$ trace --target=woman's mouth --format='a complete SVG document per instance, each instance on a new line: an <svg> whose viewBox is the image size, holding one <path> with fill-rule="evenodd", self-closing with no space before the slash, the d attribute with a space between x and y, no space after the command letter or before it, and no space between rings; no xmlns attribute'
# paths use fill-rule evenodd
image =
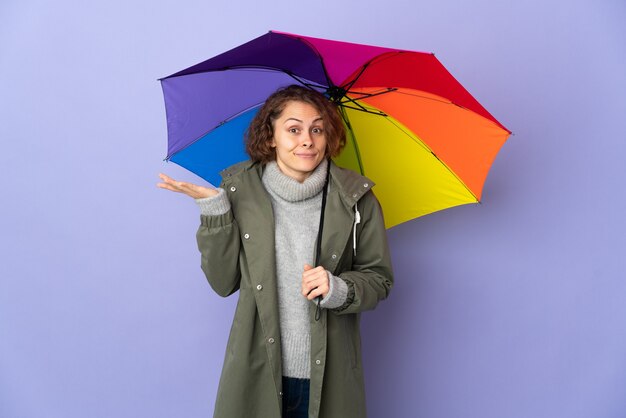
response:
<svg viewBox="0 0 626 418"><path fill-rule="evenodd" d="M312 153L296 153L295 155L298 157L306 159L310 159L315 158L316 154Z"/></svg>

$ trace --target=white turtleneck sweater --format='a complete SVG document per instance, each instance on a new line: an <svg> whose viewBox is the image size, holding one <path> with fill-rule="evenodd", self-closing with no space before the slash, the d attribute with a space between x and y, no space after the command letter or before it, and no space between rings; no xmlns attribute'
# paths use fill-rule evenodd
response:
<svg viewBox="0 0 626 418"><path fill-rule="evenodd" d="M277 283L280 323L283 375L290 377L310 378L310 340L309 309L315 309L315 305L308 301L301 293L302 277L305 263L313 265L321 210L322 192L329 161L324 160L302 184L281 172L276 162L270 162L264 168L262 182L271 198L274 215ZM335 308L341 306L346 300L348 289L344 281L328 272L330 283L330 289L327 295L319 304L324 308ZM221 188L217 196L197 200L203 215L220 215L231 209L226 194Z"/></svg>

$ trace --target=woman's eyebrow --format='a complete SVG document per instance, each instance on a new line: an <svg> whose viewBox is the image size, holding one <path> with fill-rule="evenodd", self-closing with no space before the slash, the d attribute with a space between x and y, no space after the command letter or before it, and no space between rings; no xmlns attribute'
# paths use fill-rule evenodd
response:
<svg viewBox="0 0 626 418"><path fill-rule="evenodd" d="M296 122L303 123L303 121L296 118L292 118L294 117L290 118L289 118L285 120L285 123L291 120L298 121Z"/></svg>
<svg viewBox="0 0 626 418"><path fill-rule="evenodd" d="M291 120L296 121L300 123L303 123L303 121L298 119L294 117L289 117L291 118L286 119L284 123L285 123ZM316 122L321 121L324 119L320 116L313 120L313 122Z"/></svg>

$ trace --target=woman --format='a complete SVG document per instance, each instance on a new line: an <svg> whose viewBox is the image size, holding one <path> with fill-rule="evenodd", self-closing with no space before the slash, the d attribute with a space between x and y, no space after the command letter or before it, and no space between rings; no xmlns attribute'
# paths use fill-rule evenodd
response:
<svg viewBox="0 0 626 418"><path fill-rule="evenodd" d="M246 136L246 149L251 159L222 171L223 182L218 190L173 180L162 173L160 187L192 196L201 207L201 224L197 233L202 268L212 288L223 297L239 291L239 298L229 339L217 397L214 416L218 418L276 418L285 417L362 418L366 416L364 386L361 359L359 321L361 312L373 308L388 295L393 283L393 278L383 219L379 205L371 190L373 182L353 172L337 167L329 159L338 155L345 143L345 132L339 110L318 92L299 86L288 86L271 95L254 118ZM320 250L316 248L321 223L323 228ZM315 256L319 251L319 263L315 264Z"/></svg>

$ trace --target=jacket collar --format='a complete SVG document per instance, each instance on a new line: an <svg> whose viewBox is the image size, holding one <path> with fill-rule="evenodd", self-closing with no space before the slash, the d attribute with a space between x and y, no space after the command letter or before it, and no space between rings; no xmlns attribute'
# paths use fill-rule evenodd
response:
<svg viewBox="0 0 626 418"><path fill-rule="evenodd" d="M349 207L351 207L368 191L373 187L375 183L366 177L356 173L352 170L341 168L331 161L331 178L334 184L336 184L340 195L345 204Z"/></svg>
<svg viewBox="0 0 626 418"><path fill-rule="evenodd" d="M338 187L340 197L347 207L351 207L368 191L373 187L375 183L366 177L358 174L353 171L339 167L332 160L330 166L332 183ZM248 160L236 164L224 170L220 173L225 183L230 183L231 179L242 175L247 172L255 171L260 179L262 174L263 165L259 163Z"/></svg>

